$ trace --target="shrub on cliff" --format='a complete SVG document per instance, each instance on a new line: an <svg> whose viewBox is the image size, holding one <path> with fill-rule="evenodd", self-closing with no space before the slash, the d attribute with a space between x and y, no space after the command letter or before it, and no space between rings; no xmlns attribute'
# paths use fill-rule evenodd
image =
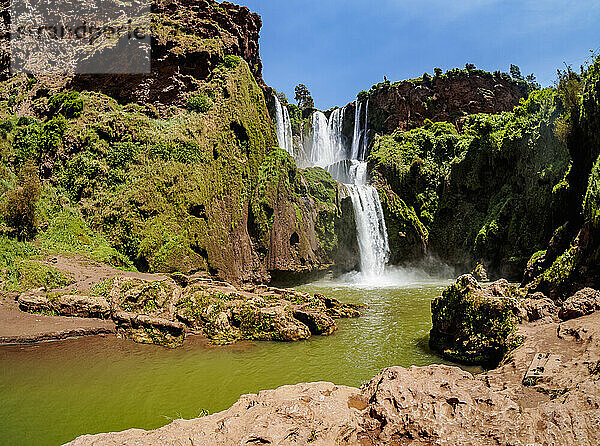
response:
<svg viewBox="0 0 600 446"><path fill-rule="evenodd" d="M187 102L187 106L188 110L193 111L200 113L205 113L211 108L212 104L209 98L206 94L198 94L188 98Z"/></svg>
<svg viewBox="0 0 600 446"><path fill-rule="evenodd" d="M38 168L31 162L27 162L21 169L17 187L6 192L2 210L6 224L11 227L19 239L29 239L33 237L37 231L38 225L37 204L40 197L41 189L41 183L38 174Z"/></svg>
<svg viewBox="0 0 600 446"><path fill-rule="evenodd" d="M66 92L61 92L50 97L48 101L49 113L53 115L60 113L66 118L70 119L79 117L83 110L84 102L79 92L75 91L70 91Z"/></svg>

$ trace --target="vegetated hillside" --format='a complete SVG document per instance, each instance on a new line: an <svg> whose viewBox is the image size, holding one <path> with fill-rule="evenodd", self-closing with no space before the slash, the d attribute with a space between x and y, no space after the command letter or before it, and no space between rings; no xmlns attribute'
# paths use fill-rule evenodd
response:
<svg viewBox="0 0 600 446"><path fill-rule="evenodd" d="M564 221L566 196L560 186L569 167L570 158L566 146L554 135L554 123L563 110L560 99L553 89L533 92L512 111L494 115L476 114L465 118L462 133L458 134L454 125L442 122L427 122L424 127L376 138L368 161L382 196L395 261L401 261L429 251L439 254L443 260L469 268L480 262L494 275L519 278L531 254L546 244L556 226Z"/></svg>
<svg viewBox="0 0 600 446"><path fill-rule="evenodd" d="M600 277L598 268L600 256L600 228L599 223L600 181L600 56L598 56L582 75L569 71L562 74L559 86L559 94L568 106L557 127L566 140L573 164L561 187L567 197L566 218L556 229L552 238L543 251L537 252L530 260L523 282L531 291L541 291L555 299L559 300L586 286L597 288L600 284Z"/></svg>
<svg viewBox="0 0 600 446"><path fill-rule="evenodd" d="M482 266L492 276L520 280L527 265L526 282L537 276L540 288L546 290L552 287L539 277L540 272L551 265L564 250L568 252L556 262L572 267L576 262L567 248L582 226L582 214L586 224L572 244L580 246L579 254L587 269L592 269L589 250L593 244L594 174L592 168L598 154L597 97L597 60L579 75L570 70L563 72L557 88L534 91L509 113L471 115L463 119L460 134L453 123L425 121L422 127L406 131L399 129L392 134L375 137L369 159L369 165L381 195L387 220L394 263L411 260L428 252L438 254L443 260L467 269ZM588 204L584 206L584 197L589 197ZM565 269L556 264L554 270ZM552 238L547 254L545 248Z"/></svg>
<svg viewBox="0 0 600 446"><path fill-rule="evenodd" d="M231 281L268 281L270 269L282 273L310 272L330 267L338 257L353 267L356 239L348 236L348 227L353 227L353 216L337 184L322 170L299 171L289 156L277 148L274 126L266 106L258 56L258 33L261 19L243 7L207 2L156 2L152 19L158 30L158 51L153 53L152 75L118 77L103 76L47 78L22 75L6 76L0 85L1 222L0 246L3 280L15 289L46 285L50 288L60 279L54 271L33 271L25 260L48 252L79 253L120 267L159 272L204 270Z"/></svg>

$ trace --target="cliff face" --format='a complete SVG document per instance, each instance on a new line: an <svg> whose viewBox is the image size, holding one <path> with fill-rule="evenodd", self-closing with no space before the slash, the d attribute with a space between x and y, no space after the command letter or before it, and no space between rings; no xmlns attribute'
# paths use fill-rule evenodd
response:
<svg viewBox="0 0 600 446"><path fill-rule="evenodd" d="M402 81L393 84L386 82L373 86L370 91L359 93L359 101L369 100L368 127L372 134L390 134L397 130L404 131L423 126L426 119L436 122L441 121L450 122L460 129L467 115L479 113L495 114L510 110L518 104L520 99L527 95L527 87L510 79L507 75L489 73L479 70L468 71L455 69L443 75L424 79ZM355 104L348 104L344 126L345 132L352 141Z"/></svg>
<svg viewBox="0 0 600 446"><path fill-rule="evenodd" d="M326 172L300 172L292 160L281 161L273 124L267 107L258 48L261 18L244 7L210 1L164 1L152 4L154 34L151 75L97 75L49 78L20 75L5 78L0 93L2 168L8 180L1 185L2 202L19 195L18 173L30 161L44 182L40 208L53 210L40 218L52 231L62 224L71 241L62 244L59 251L93 252L96 259L153 272L205 270L231 282L270 280L272 271L279 275L318 272L329 268L338 260L352 268L357 240L347 234L355 222L341 191ZM92 246L97 236L120 254L105 256ZM7 227L4 232L14 236L18 228ZM38 237L45 238L46 229L39 230ZM285 164L285 176L278 169Z"/></svg>
<svg viewBox="0 0 600 446"><path fill-rule="evenodd" d="M543 248L550 238L555 227L564 221L566 198L560 186L569 167L569 152L553 133L554 122L561 113L554 91L536 91L511 112L494 115L484 114L469 115L462 124L463 132L459 134L452 123L428 123L424 127L405 132L399 130L393 134L375 137L369 161L373 179L378 186L386 214L392 247L392 261L399 262L410 260L427 252L437 254L445 261L468 270L480 262L493 275L519 280L531 254Z"/></svg>
<svg viewBox="0 0 600 446"><path fill-rule="evenodd" d="M556 225L554 235L547 245L530 259L523 282L532 291L541 291L555 299L561 300L566 296L584 287L588 286L596 288L600 286L598 263L600 256L600 220L599 216L600 184L600 57L597 57L583 76L583 84L577 103L571 113L571 129L568 135L567 144L572 160L572 165L562 184L563 193L567 198L565 209L566 216L560 225Z"/></svg>
<svg viewBox="0 0 600 446"><path fill-rule="evenodd" d="M183 106L186 94L197 89L200 82L206 80L227 55L234 55L240 57L246 61L258 85L263 89L267 87L262 78L262 64L259 53L259 35L262 24L261 16L250 12L248 8L225 2L221 3L211 0L192 1L188 0L159 0L152 3L152 32L151 73L147 75L76 75L68 87L78 90L90 90L103 92L123 103L151 104L157 111L162 112L172 105Z"/></svg>

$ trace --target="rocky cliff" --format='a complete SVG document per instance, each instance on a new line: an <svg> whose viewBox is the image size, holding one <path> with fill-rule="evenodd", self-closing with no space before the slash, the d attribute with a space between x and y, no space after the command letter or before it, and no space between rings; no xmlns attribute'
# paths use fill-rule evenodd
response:
<svg viewBox="0 0 600 446"><path fill-rule="evenodd" d="M568 77L575 78L574 85L582 87L576 88L568 84L561 89L564 101L571 89L575 98L566 114L569 132L566 136L568 150L572 159L571 167L562 184L563 194L567 197L566 214L560 225L556 225L554 233L548 244L530 259L522 284L532 291L540 291L559 301L585 286L598 287L598 258L600 251L600 236L598 224L598 215L600 162L598 158L600 152L600 57L596 57L581 76L571 72Z"/></svg>
<svg viewBox="0 0 600 446"><path fill-rule="evenodd" d="M273 123L266 106L265 91L258 49L261 18L244 7L210 1L195 2L157 1L152 6L153 31L152 72L148 75L7 76L0 86L0 103L3 182L1 188L3 210L23 202L26 185L42 181L40 196L31 196L40 212L33 216L25 234L21 216L5 211L2 216L3 233L10 237L46 239L43 249L81 253L120 266L151 272L206 271L237 284L244 281L264 282L271 280L271 272L278 276L296 276L330 269L338 259L345 268L353 268L357 253L355 237L350 236L354 222L345 193L326 172L317 169L301 171L278 150Z"/></svg>
<svg viewBox="0 0 600 446"><path fill-rule="evenodd" d="M390 134L397 130L404 131L423 126L426 120L450 122L460 129L467 115L480 113L495 114L510 110L519 103L520 99L527 96L527 85L522 82L513 80L506 73L490 73L480 70L467 70L455 69L437 76L424 76L418 79L402 81L394 83L387 81L375 85L369 90L358 94L358 101L369 101L368 126L372 136L376 134ZM348 104L344 128L351 141L356 104Z"/></svg>
<svg viewBox="0 0 600 446"><path fill-rule="evenodd" d="M560 186L569 168L570 157L566 146L554 135L554 124L562 110L555 91L535 91L512 110L494 115L480 113L464 118L461 134L453 123L428 121L421 128L375 137L369 158L369 164L373 179L380 191L388 225L393 261L401 262L430 253L438 254L444 261L469 270L482 263L492 276L519 280L531 254L542 249L550 238L556 226L564 222L567 198Z"/></svg>

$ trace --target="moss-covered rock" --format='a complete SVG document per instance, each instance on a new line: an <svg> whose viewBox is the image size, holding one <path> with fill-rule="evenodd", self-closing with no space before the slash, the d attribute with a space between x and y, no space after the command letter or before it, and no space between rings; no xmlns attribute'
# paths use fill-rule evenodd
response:
<svg viewBox="0 0 600 446"><path fill-rule="evenodd" d="M344 202L348 200L344 187L337 183L327 171L317 167L298 170L294 161L288 153L276 147L266 157L259 170L259 182L250 204L250 223L251 233L256 235L256 245L266 268L277 280L286 280L290 277L328 269L337 264L342 267L352 267L358 258L355 233L351 238L348 233L350 227L354 227L353 213Z"/></svg>
<svg viewBox="0 0 600 446"><path fill-rule="evenodd" d="M515 334L520 312L515 288L503 279L483 289L471 275L463 275L452 285L444 290L443 294L431 303L433 327L430 333L430 347L448 358L459 362L495 366L500 362L506 353L518 345L518 339Z"/></svg>

